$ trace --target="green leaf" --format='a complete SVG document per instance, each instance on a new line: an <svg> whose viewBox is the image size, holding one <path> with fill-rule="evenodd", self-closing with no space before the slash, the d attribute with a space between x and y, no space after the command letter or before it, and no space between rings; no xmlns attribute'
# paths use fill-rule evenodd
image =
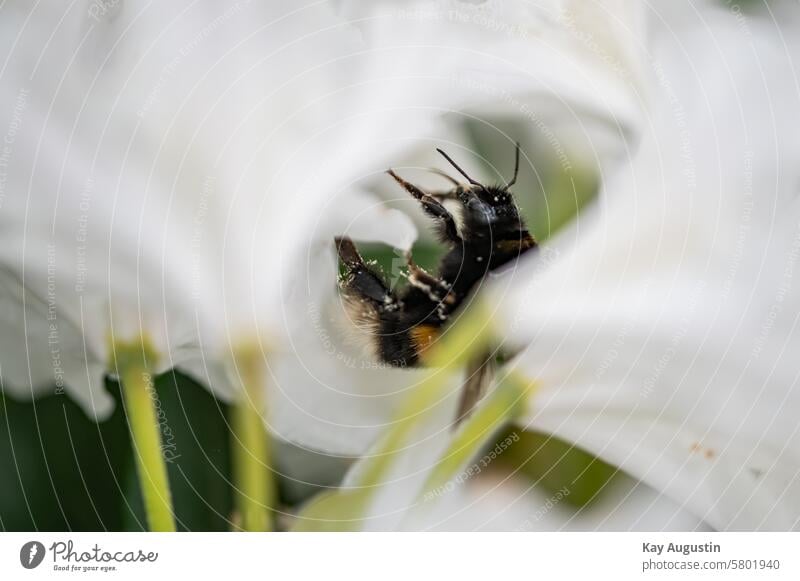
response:
<svg viewBox="0 0 800 581"><path fill-rule="evenodd" d="M576 507L582 507L598 500L614 483L618 470L587 452L558 438L537 432L524 431L519 434L519 441L511 445L498 459L498 465L509 471L523 476L553 494L559 491L568 490L569 494L563 496L564 501ZM517 433L513 428L496 439L502 442L510 433Z"/></svg>
<svg viewBox="0 0 800 581"><path fill-rule="evenodd" d="M123 527L123 493L125 466L130 456L127 430L119 414L114 414L107 422L95 423L65 395L50 395L31 401L17 401L3 394L0 400L0 529L11 531L46 530L74 530L78 531L119 530ZM112 390L119 406L118 393Z"/></svg>
<svg viewBox="0 0 800 581"><path fill-rule="evenodd" d="M296 532L351 532L360 530L363 520L362 518L371 500L371 492L367 489L360 489L356 490L341 490L327 491L318 495L307 504L291 529Z"/></svg>
<svg viewBox="0 0 800 581"><path fill-rule="evenodd" d="M0 529L11 531L49 530L53 531L144 530L146 526L133 460L129 433L122 410L119 384L107 380L106 387L116 401L115 411L107 421L95 423L66 395L50 395L31 401L18 401L0 393ZM229 530L232 505L227 408L196 383L179 373L169 373L156 378L156 388L165 423L161 425L163 442L169 451L168 474L173 492L178 525L181 530Z"/></svg>

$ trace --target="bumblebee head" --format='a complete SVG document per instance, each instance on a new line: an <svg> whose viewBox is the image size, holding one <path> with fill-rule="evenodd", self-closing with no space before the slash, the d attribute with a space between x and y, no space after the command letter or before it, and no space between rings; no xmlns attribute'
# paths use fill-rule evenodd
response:
<svg viewBox="0 0 800 581"><path fill-rule="evenodd" d="M520 230L521 222L519 211L512 194L506 189L500 186L494 186L484 187L472 186L463 195L461 200L464 208L464 219L467 226L485 228L489 227L493 230Z"/></svg>
<svg viewBox="0 0 800 581"><path fill-rule="evenodd" d="M510 189L516 183L519 167L520 146L518 142L516 148L515 167L513 177L507 184L487 186L473 179L461 168L441 149L436 149L470 184L457 187L456 195L463 205L465 225L475 232L488 231L493 233L516 232L524 229L518 208Z"/></svg>

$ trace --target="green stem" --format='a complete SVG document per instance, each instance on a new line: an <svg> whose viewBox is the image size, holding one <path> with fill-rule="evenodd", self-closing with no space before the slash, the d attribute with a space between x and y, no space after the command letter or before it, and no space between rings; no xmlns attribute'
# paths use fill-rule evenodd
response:
<svg viewBox="0 0 800 581"><path fill-rule="evenodd" d="M396 412L396 419L387 429L367 457L361 459L348 477L348 489L340 489L321 495L307 505L300 514L293 530L300 531L325 530L358 530L367 514L375 494L384 485L394 463L402 452L410 435L416 427L427 421L437 402L442 400L448 380L472 356L490 344L492 337L491 314L483 304L473 304L426 354L425 359L429 368L427 374L409 393Z"/></svg>
<svg viewBox="0 0 800 581"><path fill-rule="evenodd" d="M475 411L460 427L458 431L430 474L419 495L418 501L424 501L444 489L449 482L460 476L479 451L483 449L497 432L509 422L514 420L525 410L525 403L534 387L531 383L512 372L485 399Z"/></svg>
<svg viewBox="0 0 800 581"><path fill-rule="evenodd" d="M400 407L396 420L385 436L382 444L373 454L374 461L365 463L364 471L358 481L361 485L376 488L383 484L383 479L389 471L393 460L402 449L408 434L418 424L426 420L426 410L432 409L443 396L442 391L450 377L475 353L483 349L491 339L491 325L488 311L482 303L473 305L441 338L437 344L426 354L425 362L432 367L417 387L413 389Z"/></svg>
<svg viewBox="0 0 800 581"><path fill-rule="evenodd" d="M128 344L116 344L113 352L121 381L126 413L130 429L137 466L137 472L145 509L149 530L163 532L171 532L176 530L166 466L162 451L161 434L154 401L156 395L148 362L152 365L155 357L148 349L145 340Z"/></svg>
<svg viewBox="0 0 800 581"><path fill-rule="evenodd" d="M398 419L387 429L369 455L358 462L358 471L350 474L347 487L320 494L303 508L292 530L298 532L321 531L355 531L360 530L369 511L369 506L379 488L383 486L395 460L401 452L410 431L428 417L424 410L431 408L442 395L441 390L449 376L448 372L440 370L430 370L420 384L413 389L397 414Z"/></svg>
<svg viewBox="0 0 800 581"><path fill-rule="evenodd" d="M270 449L268 436L261 413L263 406L263 364L260 350L248 348L237 350L235 357L238 373L243 385L240 399L233 409L233 446L234 478L236 485L236 506L241 519L241 529L245 531L267 531L273 528L272 516L270 508L274 493L270 471Z"/></svg>

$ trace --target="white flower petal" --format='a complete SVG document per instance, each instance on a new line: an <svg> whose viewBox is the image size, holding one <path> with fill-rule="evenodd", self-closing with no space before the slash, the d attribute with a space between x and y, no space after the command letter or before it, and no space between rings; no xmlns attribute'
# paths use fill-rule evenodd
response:
<svg viewBox="0 0 800 581"><path fill-rule="evenodd" d="M350 224L363 204L346 191L365 175L380 170L438 117L450 97L437 84L412 93L399 90L423 52L377 51L325 4L271 3L268 7L244 2L227 7L210 2L184 2L166 8L115 6L97 15L83 6L28 14L20 5L2 26L11 42L0 95L0 129L7 129L0 211L0 264L17 276L26 292L45 300L49 276L54 280L56 317L73 325L75 340L88 351L75 364L108 366L110 341L130 341L146 335L160 356L155 372L179 366L211 381L217 394L230 396L231 386L221 385L227 361L230 343L265 336L278 342L287 299L296 290L297 270L321 253L329 259L332 235L351 225L360 238L373 238L408 247L413 239L412 226L395 212L381 212L382 229L369 211ZM11 367L34 356L21 340L0 356L14 381L26 378ZM27 329L39 339L48 324L41 309ZM28 375L38 383L51 376L46 357ZM322 205L332 200L334 207L321 228L314 229ZM14 302L8 320L20 320L23 308ZM84 401L102 397L81 391ZM406 70L392 70L391 63L401 63ZM54 248L55 258L51 270L47 261ZM331 268L311 272L329 276ZM414 107L433 104L426 113Z"/></svg>
<svg viewBox="0 0 800 581"><path fill-rule="evenodd" d="M632 163L606 182L598 206L585 214L540 257L513 274L530 282L522 290L506 303L506 323L531 344L517 361L526 374L540 381L542 389L532 404L530 420L535 425L581 445L669 495L715 527L727 529L795 529L800 518L800 464L797 423L791 411L800 405L799 375L792 356L800 347L800 293L795 292L793 278L800 251L800 207L796 196L800 172L792 161L800 152L798 134L783 126L800 104L791 83L792 63L769 23L750 21L751 42L745 44L735 15L712 9L703 14L708 22L685 26L677 39L667 27L656 55L653 120Z"/></svg>
<svg viewBox="0 0 800 581"><path fill-rule="evenodd" d="M455 13L432 3L340 3L341 13L354 20L370 46L375 47L374 68L383 78L369 103L398 102L397 91L418 93L415 103L431 108L440 104L436 91L453 93L446 124L433 127L430 139L408 136L408 125L419 125L423 107L407 117L404 109L394 114L403 133L390 137L406 146L392 148L397 158L369 156L375 176L368 180L384 199L397 200L398 194L390 180L379 179L385 167L441 166L434 147L463 146L463 133L458 130L464 118L489 119L505 115L518 119L520 132L538 133L567 116L574 130L584 131L584 123L596 122L605 135L619 133L619 125L633 132L638 106L630 85L638 83L635 43L640 30L638 2L613 1L592 9L573 2L536 7L526 2L490 3L479 7L460 5ZM333 284L327 284L322 273L334 280L333 258L330 265L303 256L308 271L316 276L316 285L307 280L290 286L308 299L286 307L284 325L295 330L290 346L282 345L275 366L279 393L273 396L275 430L293 442L333 452L363 453L390 416L398 391L418 378L408 370L374 369L377 361L349 347L338 321L344 318L336 301ZM403 170L424 185L443 187L441 177ZM375 213L375 231L394 228L390 220ZM598 54L598 47L586 42L595 31L610 60Z"/></svg>
<svg viewBox="0 0 800 581"><path fill-rule="evenodd" d="M536 486L528 486L522 481L513 478L501 479L487 476L457 487L440 497L423 511L415 511L412 517L403 522L402 530L413 531L511 531L518 532L551 531L664 531L708 530L707 526L670 499L646 485L621 476L617 478L610 490L605 490L597 501L579 510L568 506L564 499L564 491L548 492Z"/></svg>
<svg viewBox="0 0 800 581"><path fill-rule="evenodd" d="M16 276L8 271L0 271L0 347L4 355L0 368L3 391L19 397L28 397L53 393L57 395L68 393L81 405L88 415L102 420L112 411L113 400L104 387L105 363L97 354L87 350L82 338L80 322L57 317L57 311L51 308L53 296L39 297L25 290Z"/></svg>

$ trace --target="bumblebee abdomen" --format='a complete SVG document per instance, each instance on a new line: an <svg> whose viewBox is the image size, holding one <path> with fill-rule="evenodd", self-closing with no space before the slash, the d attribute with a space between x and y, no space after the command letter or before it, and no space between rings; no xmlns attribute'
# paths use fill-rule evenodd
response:
<svg viewBox="0 0 800 581"><path fill-rule="evenodd" d="M441 325L428 322L419 322L413 318L400 314L396 315L392 313L388 315L382 323L380 336L376 338L380 345L380 357L385 363L398 367L413 367L418 365L426 350L434 344L440 333Z"/></svg>

